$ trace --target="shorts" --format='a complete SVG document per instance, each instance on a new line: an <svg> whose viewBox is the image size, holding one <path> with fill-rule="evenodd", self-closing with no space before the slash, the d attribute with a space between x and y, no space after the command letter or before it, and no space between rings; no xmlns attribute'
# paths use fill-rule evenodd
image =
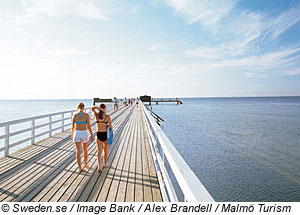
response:
<svg viewBox="0 0 300 215"><path fill-rule="evenodd" d="M107 132L97 132L96 134L98 139L101 141L106 141L107 139Z"/></svg>
<svg viewBox="0 0 300 215"><path fill-rule="evenodd" d="M73 142L78 143L76 142L81 142L85 143L89 141L89 137L88 132L87 130L75 130L73 140Z"/></svg>

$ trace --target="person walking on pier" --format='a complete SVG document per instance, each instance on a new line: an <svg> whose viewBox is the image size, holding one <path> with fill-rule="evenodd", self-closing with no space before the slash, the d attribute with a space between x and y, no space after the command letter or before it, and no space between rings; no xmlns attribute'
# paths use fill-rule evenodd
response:
<svg viewBox="0 0 300 215"><path fill-rule="evenodd" d="M90 118L88 114L83 112L85 108L84 103L80 102L77 106L78 113L75 114L72 119L72 126L71 141L72 139L76 146L76 156L79 169L79 173L83 170L81 164L81 143L83 143L83 150L84 164L84 168L89 168L88 163L88 150L87 150L89 138L88 132L88 130L91 136L91 142L95 141L94 140L90 122Z"/></svg>
<svg viewBox="0 0 300 215"><path fill-rule="evenodd" d="M98 172L102 172L101 164L102 154L102 149L104 149L104 164L103 168L107 167L108 153L109 146L108 144L107 129L108 126L111 132L112 126L111 119L109 115L106 114L106 105L102 104L98 107L92 107L92 110L94 114L96 120L97 128L97 138L98 158ZM96 110L100 111L97 114Z"/></svg>
<svg viewBox="0 0 300 215"><path fill-rule="evenodd" d="M138 109L139 98L137 96L136 101L136 106Z"/></svg>
<svg viewBox="0 0 300 215"><path fill-rule="evenodd" d="M118 101L116 97L114 97L114 111L117 111L118 109Z"/></svg>

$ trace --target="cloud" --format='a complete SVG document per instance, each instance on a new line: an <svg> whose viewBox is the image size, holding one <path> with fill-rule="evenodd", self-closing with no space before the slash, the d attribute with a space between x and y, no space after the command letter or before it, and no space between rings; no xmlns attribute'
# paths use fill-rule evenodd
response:
<svg viewBox="0 0 300 215"><path fill-rule="evenodd" d="M201 24L205 28L215 25L226 16L227 16L229 12L233 9L237 2L237 0L200 0L202 1L196 0L164 0L166 4L175 9L176 13L185 19L189 23L193 23L197 22Z"/></svg>
<svg viewBox="0 0 300 215"><path fill-rule="evenodd" d="M300 68L294 68L296 69L287 70L282 72L282 74L284 74L292 76L296 75L300 75Z"/></svg>
<svg viewBox="0 0 300 215"><path fill-rule="evenodd" d="M281 50L272 52L264 53L256 53L256 55L240 57L234 57L230 58L219 55L214 55L214 50L205 54L206 50L202 51L201 55L207 59L191 64L181 65L193 74L196 74L204 72L231 71L236 71L243 72L244 75L249 78L260 78L269 76L270 73L277 73L280 71L285 71L279 73L286 75L297 75L300 73L299 69L288 69L296 67L299 61L300 57L300 48L291 47Z"/></svg>
<svg viewBox="0 0 300 215"><path fill-rule="evenodd" d="M91 0L87 0L83 1L79 0L21 0L23 6L25 11L25 15L20 15L15 17L15 22L25 22L29 20L35 19L39 19L44 17L53 18L57 18L59 19L67 15L73 15L82 17L88 19L99 19L103 20L108 19L109 12L106 7L105 1L102 2L102 5L99 1Z"/></svg>
<svg viewBox="0 0 300 215"><path fill-rule="evenodd" d="M279 16L274 18L270 18L270 19L266 21L269 23L268 28L269 28L265 35L266 38L269 34L271 37L271 39L276 39L282 34L285 32L291 27L300 22L300 4L299 4L293 7L288 10L282 12Z"/></svg>
<svg viewBox="0 0 300 215"><path fill-rule="evenodd" d="M299 48L288 48L284 49L274 46L274 40L284 33L291 27L300 21L300 4L284 11L275 17L266 10L263 12L259 12L244 10L237 8L237 1L203 1L189 0L185 1L181 0L165 0L166 4L175 9L177 15L185 20L189 23L199 23L205 29L199 29L199 35L203 34L210 37L208 41L193 49L189 49L184 52L187 57L199 58L200 61L198 65L209 70L228 68L252 70L270 70L276 68L286 69L295 64L299 58ZM273 44L266 49L262 47L264 40L269 36L268 44ZM254 73L245 73L247 77L254 77ZM293 70L289 74L298 74Z"/></svg>
<svg viewBox="0 0 300 215"><path fill-rule="evenodd" d="M220 66L232 67L252 68L257 70L261 69L282 68L290 66L295 62L295 60L300 58L300 48L287 48L285 49L280 51L274 52L253 56L249 56L238 59L229 60L225 60L220 63Z"/></svg>
<svg viewBox="0 0 300 215"><path fill-rule="evenodd" d="M213 59L219 59L223 57L223 56L221 48L206 47L202 47L192 50L188 50L184 53L188 56L193 57L197 57L210 60Z"/></svg>
<svg viewBox="0 0 300 215"><path fill-rule="evenodd" d="M169 44L160 43L162 44L155 44L148 48L148 50L152 51L161 50L169 46L167 45Z"/></svg>
<svg viewBox="0 0 300 215"><path fill-rule="evenodd" d="M84 55L86 54L86 52L74 49L67 49L63 50L59 50L51 51L46 51L46 53L51 55L61 57L65 56Z"/></svg>
<svg viewBox="0 0 300 215"><path fill-rule="evenodd" d="M189 57L197 57L209 59L217 59L226 58L234 56L241 56L246 55L251 53L257 49L257 39L261 37L262 31L262 20L265 14L246 11L243 11L230 17L232 18L222 22L212 28L210 33L211 35L211 40L214 41L211 45L201 46L195 49L189 50L185 52ZM207 30L205 33L209 33Z"/></svg>
<svg viewBox="0 0 300 215"><path fill-rule="evenodd" d="M266 74L262 73L249 72L245 72L244 75L249 78L261 78L266 77Z"/></svg>

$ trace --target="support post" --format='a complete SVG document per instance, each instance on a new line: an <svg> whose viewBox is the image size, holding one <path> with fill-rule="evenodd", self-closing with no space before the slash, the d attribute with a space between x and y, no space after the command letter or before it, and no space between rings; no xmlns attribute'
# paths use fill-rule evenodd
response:
<svg viewBox="0 0 300 215"><path fill-rule="evenodd" d="M64 119L64 113L62 113L62 132L64 132L65 128L64 121L65 117Z"/></svg>
<svg viewBox="0 0 300 215"><path fill-rule="evenodd" d="M31 144L34 144L35 142L35 119L32 119L31 124L32 128L31 135L32 140L31 138Z"/></svg>
<svg viewBox="0 0 300 215"><path fill-rule="evenodd" d="M5 147L4 156L9 156L9 125L6 125L5 128L5 136L6 134L5 141Z"/></svg>
<svg viewBox="0 0 300 215"><path fill-rule="evenodd" d="M49 116L49 124L50 122L49 127L49 137L53 136L52 135L52 116Z"/></svg>

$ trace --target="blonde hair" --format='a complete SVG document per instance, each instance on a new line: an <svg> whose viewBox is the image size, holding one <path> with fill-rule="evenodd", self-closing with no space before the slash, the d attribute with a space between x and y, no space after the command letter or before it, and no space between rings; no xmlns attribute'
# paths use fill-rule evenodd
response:
<svg viewBox="0 0 300 215"><path fill-rule="evenodd" d="M83 102L79 102L81 103L78 103L77 108L78 111L78 109L83 110L85 106Z"/></svg>

